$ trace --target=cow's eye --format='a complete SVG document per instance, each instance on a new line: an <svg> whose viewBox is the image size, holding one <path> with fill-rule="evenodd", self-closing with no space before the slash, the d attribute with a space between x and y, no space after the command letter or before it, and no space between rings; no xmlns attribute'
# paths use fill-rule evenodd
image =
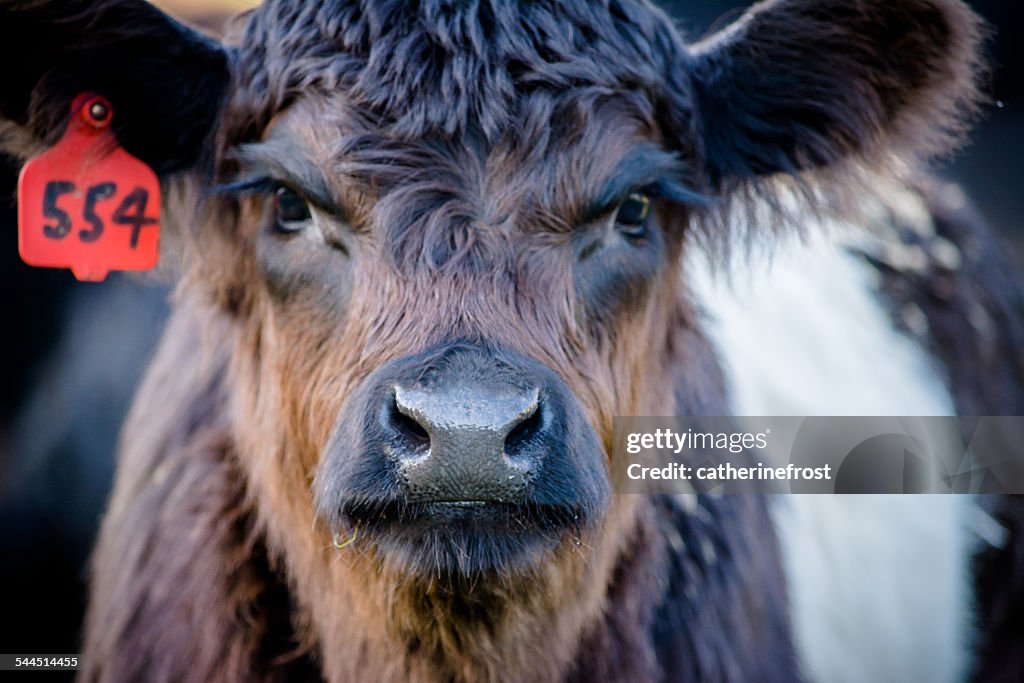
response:
<svg viewBox="0 0 1024 683"><path fill-rule="evenodd" d="M311 212L308 204L299 194L287 187L279 187L275 193L275 214L276 226L281 232L290 233L299 231L306 227L311 219Z"/></svg>
<svg viewBox="0 0 1024 683"><path fill-rule="evenodd" d="M647 195L639 193L632 193L619 207L616 214L615 221L618 228L625 236L633 238L643 238L646 234L646 219L650 208L651 200Z"/></svg>

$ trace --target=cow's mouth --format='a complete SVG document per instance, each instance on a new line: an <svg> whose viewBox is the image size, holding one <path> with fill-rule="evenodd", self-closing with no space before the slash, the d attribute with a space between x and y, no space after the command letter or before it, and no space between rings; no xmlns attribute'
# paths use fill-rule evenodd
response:
<svg viewBox="0 0 1024 683"><path fill-rule="evenodd" d="M439 573L468 576L498 571L526 570L566 543L580 543L590 524L591 513L583 508L561 505L499 502L476 500L410 502L391 500L360 500L343 503L340 517L342 524L360 544L371 544L387 559L414 573Z"/></svg>

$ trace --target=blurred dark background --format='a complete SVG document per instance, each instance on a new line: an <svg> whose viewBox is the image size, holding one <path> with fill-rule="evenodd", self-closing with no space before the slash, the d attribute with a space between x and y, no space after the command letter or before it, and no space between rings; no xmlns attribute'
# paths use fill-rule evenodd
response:
<svg viewBox="0 0 1024 683"><path fill-rule="evenodd" d="M17 255L14 197L16 173L10 160L0 158L0 225L9 237L0 252L0 279L6 290L6 328L0 356L0 606L0 653L77 653L88 556L112 477L117 434L142 370L158 338L167 309L167 287L118 275L101 284L79 284L67 272L28 268ZM1015 43L1024 32L1019 1L976 0L971 3L996 30L989 49L993 73L987 89L993 101L973 135L971 145L940 171L961 183L986 218L1022 253L1024 240L1024 52ZM751 3L716 0L681 0L660 3L675 15L691 40L727 23ZM229 11L245 6L247 0L167 0L159 3L178 15L215 32Z"/></svg>

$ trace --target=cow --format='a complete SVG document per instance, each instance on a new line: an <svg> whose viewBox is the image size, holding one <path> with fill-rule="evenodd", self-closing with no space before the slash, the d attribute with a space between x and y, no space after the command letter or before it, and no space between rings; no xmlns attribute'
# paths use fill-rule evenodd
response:
<svg viewBox="0 0 1024 683"><path fill-rule="evenodd" d="M178 281L168 326L123 430L115 487L94 554L82 680L572 681L617 680L735 681L1000 679L1024 672L1013 637L1020 629L1019 511L1013 499L771 499L756 495L637 496L612 492L612 419L618 415L797 413L996 414L1021 411L1021 286L1005 254L956 192L929 175L926 162L958 145L980 103L982 26L958 0L767 0L707 39L688 45L664 14L643 0L419 0L273 0L237 18L222 43L203 37L140 0L9 0L0 7L0 54L9 65L0 92L3 148L23 159L55 143L77 95L93 91L110 100L117 140L158 174L164 189L165 267ZM720 285L721 269L754 279L750 291ZM838 221L877 236L878 242L836 236ZM748 265L767 244L776 254L766 269ZM979 616L970 618L974 560Z"/></svg>

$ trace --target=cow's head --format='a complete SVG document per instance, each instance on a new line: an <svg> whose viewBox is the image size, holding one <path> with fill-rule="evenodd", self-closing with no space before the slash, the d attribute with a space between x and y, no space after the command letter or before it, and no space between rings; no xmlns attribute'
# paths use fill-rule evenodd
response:
<svg viewBox="0 0 1024 683"><path fill-rule="evenodd" d="M949 143L972 96L978 27L972 13L955 0L769 0L715 37L687 48L662 13L642 1L323 2L271 1L238 20L224 46L199 38L136 1L35 2L5 7L0 39L4 63L29 65L6 73L0 99L10 149L28 150L57 135L75 93L95 89L112 100L122 143L166 176L187 289L204 297L232 331L234 436L258 515L324 645L349 633L348 621L432 651L495 657L505 633L558 619L567 640L551 642L553 660L601 610L605 587L643 512L637 498L611 496L608 474L612 416L721 409L713 366L681 273L683 252L712 242L723 198L782 174L814 173L927 155ZM460 625L484 622L471 643Z"/></svg>

